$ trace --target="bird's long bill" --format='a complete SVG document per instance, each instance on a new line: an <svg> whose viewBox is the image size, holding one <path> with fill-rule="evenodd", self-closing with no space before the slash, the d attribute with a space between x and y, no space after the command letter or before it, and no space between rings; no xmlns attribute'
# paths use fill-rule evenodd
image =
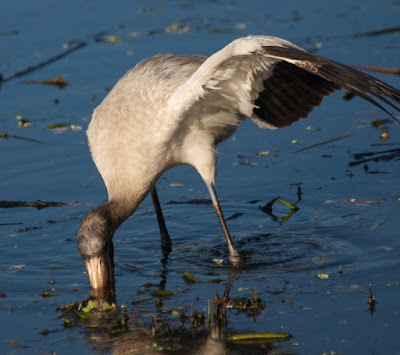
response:
<svg viewBox="0 0 400 355"><path fill-rule="evenodd" d="M90 282L92 289L99 290L115 290L114 265L113 260L107 255L101 255L103 256L98 256L84 259L84 263L89 276Z"/></svg>

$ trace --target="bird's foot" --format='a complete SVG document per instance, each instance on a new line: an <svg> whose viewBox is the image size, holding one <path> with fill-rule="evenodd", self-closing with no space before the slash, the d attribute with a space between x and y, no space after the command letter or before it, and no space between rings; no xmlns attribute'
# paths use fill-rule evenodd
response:
<svg viewBox="0 0 400 355"><path fill-rule="evenodd" d="M230 263L234 266L239 266L240 262L241 264L241 259L239 254L237 250L233 247L229 248L229 259Z"/></svg>

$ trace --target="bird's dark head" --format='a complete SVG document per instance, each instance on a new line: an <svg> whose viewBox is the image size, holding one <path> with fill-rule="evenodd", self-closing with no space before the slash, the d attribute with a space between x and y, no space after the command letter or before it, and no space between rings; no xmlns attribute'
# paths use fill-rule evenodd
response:
<svg viewBox="0 0 400 355"><path fill-rule="evenodd" d="M82 257L89 276L92 289L105 289L114 287L114 274L113 247L112 238L115 230L108 205L103 205L91 211L84 217L79 230L77 238L77 247Z"/></svg>

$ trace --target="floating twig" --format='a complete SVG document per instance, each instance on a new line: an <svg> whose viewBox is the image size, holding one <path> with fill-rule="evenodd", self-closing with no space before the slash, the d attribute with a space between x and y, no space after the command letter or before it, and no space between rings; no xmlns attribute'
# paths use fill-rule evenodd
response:
<svg viewBox="0 0 400 355"><path fill-rule="evenodd" d="M34 202L26 201L8 201L2 200L4 201L0 201L0 208L4 208L25 207L34 207L40 210L41 209L48 207L56 207L69 205L69 206L73 205L77 205L77 203L52 202L45 202L38 200Z"/></svg>
<svg viewBox="0 0 400 355"><path fill-rule="evenodd" d="M384 28L383 29L370 31L368 32L361 33L354 35L354 37L373 36L381 35L386 34L394 33L396 32L400 32L400 27L398 26L394 27Z"/></svg>
<svg viewBox="0 0 400 355"><path fill-rule="evenodd" d="M2 83L10 81L28 74L54 62L66 56L83 47L87 45L87 43L82 41L80 41L68 49L44 61L32 66L30 66L21 71L16 72L12 75L8 77L4 78L0 78L0 83Z"/></svg>
<svg viewBox="0 0 400 355"><path fill-rule="evenodd" d="M295 154L303 151L317 147L321 145L329 144L329 143L343 139L355 135L352 133L347 134L342 136L332 138L328 140L313 144L309 146L299 149L294 152Z"/></svg>
<svg viewBox="0 0 400 355"><path fill-rule="evenodd" d="M31 142L39 143L43 143L44 142L35 139L29 138L18 136L13 135L6 132L0 132L0 138L6 138L4 139L12 138L16 139L25 140Z"/></svg>

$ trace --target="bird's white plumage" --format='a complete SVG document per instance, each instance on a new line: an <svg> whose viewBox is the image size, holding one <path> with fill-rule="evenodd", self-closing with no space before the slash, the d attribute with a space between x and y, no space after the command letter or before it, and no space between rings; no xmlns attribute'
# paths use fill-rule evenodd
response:
<svg viewBox="0 0 400 355"><path fill-rule="evenodd" d="M260 36L238 39L207 59L196 57L185 57L157 56L138 65L121 78L100 106L95 110L88 132L89 143L94 160L106 184L110 198L119 198L120 192L128 193L131 185L142 194L148 191L149 186L166 170L178 164L189 164L195 167L206 181L214 181L215 169L215 144L229 137L246 116L251 117L255 101L264 81L271 75L276 60L252 54L253 51L261 49L261 45L289 43L278 39Z"/></svg>

